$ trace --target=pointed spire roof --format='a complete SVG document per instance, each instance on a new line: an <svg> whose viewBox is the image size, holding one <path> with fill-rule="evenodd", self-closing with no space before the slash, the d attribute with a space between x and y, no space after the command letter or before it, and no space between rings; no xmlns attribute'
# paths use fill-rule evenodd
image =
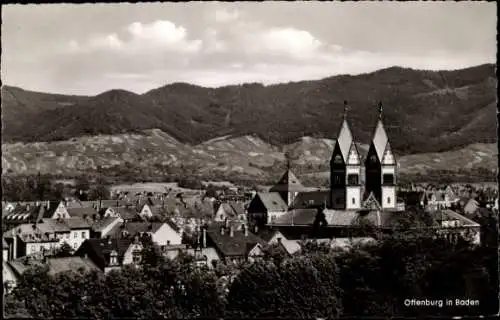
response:
<svg viewBox="0 0 500 320"><path fill-rule="evenodd" d="M388 143L388 137L383 124L382 119L382 111L383 111L381 102L379 102L379 116L373 137L373 138L372 142L375 148L378 157L381 162Z"/></svg>
<svg viewBox="0 0 500 320"><path fill-rule="evenodd" d="M340 130L336 140L337 145L338 144L345 162L347 162L348 157L352 142L353 142L353 138L352 133L347 122L346 116L348 108L347 103L347 101L344 101L344 113L342 122Z"/></svg>
<svg viewBox="0 0 500 320"><path fill-rule="evenodd" d="M301 182L299 180L295 175L290 169L287 169L281 178L276 185L272 187L270 191L272 192L287 191L287 192L294 191L302 191L305 189Z"/></svg>

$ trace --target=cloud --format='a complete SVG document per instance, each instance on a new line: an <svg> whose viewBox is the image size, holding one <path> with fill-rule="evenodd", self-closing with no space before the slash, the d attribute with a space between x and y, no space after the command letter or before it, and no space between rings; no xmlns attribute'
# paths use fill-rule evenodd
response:
<svg viewBox="0 0 500 320"><path fill-rule="evenodd" d="M215 10L215 21L219 23L228 23L237 20L240 16L240 15L239 11L235 9L231 10L229 10L222 8L223 9L219 9Z"/></svg>
<svg viewBox="0 0 500 320"><path fill-rule="evenodd" d="M174 52L191 53L199 51L202 45L202 40L196 39L192 40L188 38L187 30L183 27L166 20L158 20L151 23L134 22L128 25L123 28L123 36L119 36L118 33L95 35L80 43L74 40L71 41L69 45L72 52L77 51L89 53L98 50L108 50L119 51L127 54L140 53L149 50L154 50Z"/></svg>

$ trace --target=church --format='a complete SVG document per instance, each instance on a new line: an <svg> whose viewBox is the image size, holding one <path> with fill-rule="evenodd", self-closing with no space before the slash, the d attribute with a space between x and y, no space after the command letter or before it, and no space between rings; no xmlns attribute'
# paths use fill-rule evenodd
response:
<svg viewBox="0 0 500 320"><path fill-rule="evenodd" d="M389 138L384 126L382 103L378 104L378 115L368 149L361 147L359 142L355 140L347 119L348 104L345 100L343 117L330 160L330 187L326 189L310 188L303 186L288 164L287 169L280 180L268 192L256 194L247 208L247 219L249 227L255 230L270 229L277 229L289 239L310 237L311 227L320 224L327 227L322 229L326 234L313 236L330 238L355 236L356 230L367 222L380 230L392 230L399 227L401 220L406 216L404 207L397 203L397 160L391 149ZM432 220L418 221L420 216L415 214L414 228L440 228L453 220L453 225L477 229L479 225L449 210L432 213Z"/></svg>

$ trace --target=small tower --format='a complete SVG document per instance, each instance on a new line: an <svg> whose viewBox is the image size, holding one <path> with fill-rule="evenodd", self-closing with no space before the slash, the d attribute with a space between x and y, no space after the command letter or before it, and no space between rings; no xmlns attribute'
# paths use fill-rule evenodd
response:
<svg viewBox="0 0 500 320"><path fill-rule="evenodd" d="M304 190L304 187L295 175L291 170L291 166L290 157L288 153L286 153L287 169L277 184L270 189L270 192L278 192L285 202L289 208L292 207L296 197L298 193Z"/></svg>
<svg viewBox="0 0 500 320"><path fill-rule="evenodd" d="M379 101L379 116L372 140L365 163L366 171L366 182L365 189L367 194L373 193L376 199L380 204L383 209L396 209L396 170L397 164L391 149L387 134L384 127L382 119L382 105Z"/></svg>
<svg viewBox="0 0 500 320"><path fill-rule="evenodd" d="M361 166L359 153L353 138L351 131L347 122L347 116L348 106L347 101L344 101L344 110L343 119L340 130L335 143L334 149L330 163L330 193L331 197L330 202L332 208L340 210L359 209L361 205L361 187L360 182Z"/></svg>

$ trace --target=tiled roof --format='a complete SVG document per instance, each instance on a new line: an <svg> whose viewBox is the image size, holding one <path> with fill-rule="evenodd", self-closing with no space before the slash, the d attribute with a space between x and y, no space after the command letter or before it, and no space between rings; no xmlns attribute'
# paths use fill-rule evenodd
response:
<svg viewBox="0 0 500 320"><path fill-rule="evenodd" d="M264 241L250 232L249 231L246 237L243 231L234 231L232 238L230 235L230 231L225 229L224 235L222 235L219 228L214 229L210 228L207 231L207 236L211 239L215 246L217 250L225 256L246 256L249 244L252 247L258 243L262 245L266 245L265 241Z"/></svg>
<svg viewBox="0 0 500 320"><path fill-rule="evenodd" d="M81 208L92 207L96 206L96 201L82 201L76 200L74 201L65 201L63 202L64 206L68 209L73 208L71 209L77 208Z"/></svg>
<svg viewBox="0 0 500 320"><path fill-rule="evenodd" d="M271 222L272 225L312 225L315 221L318 210L316 209L293 209L273 220Z"/></svg>
<svg viewBox="0 0 500 320"><path fill-rule="evenodd" d="M279 194L280 193L274 192L271 192L267 193L257 193L257 195L260 199L266 208L269 212L282 212L287 211L287 205Z"/></svg>
<svg viewBox="0 0 500 320"><path fill-rule="evenodd" d="M383 124L381 120L378 120L372 142L375 148L375 150L380 161L382 161L383 156L388 142L388 137L384 128Z"/></svg>
<svg viewBox="0 0 500 320"><path fill-rule="evenodd" d="M77 217L71 217L73 218L65 219L64 220L66 224L67 224L70 229L89 229L91 228L91 224L89 220L87 220Z"/></svg>
<svg viewBox="0 0 500 320"><path fill-rule="evenodd" d="M134 236L140 233L150 232L155 233L164 223L156 222L152 223L146 222L124 222L117 225L110 231L110 234L117 237L121 237L121 231L127 231L130 236Z"/></svg>
<svg viewBox="0 0 500 320"><path fill-rule="evenodd" d="M9 238L13 237L14 230L16 234L22 241L30 243L38 243L42 242L45 243L58 242L59 240L52 235L48 235L45 233L53 233L50 231L45 231L39 228L39 224L21 224L10 230L4 233L4 237Z"/></svg>
<svg viewBox="0 0 500 320"><path fill-rule="evenodd" d="M35 206L37 205L28 204L30 205L18 205L11 211L7 213L6 214L4 218L8 220L17 220L22 221L31 220L35 220L38 218L40 210L42 210L42 206L41 205Z"/></svg>
<svg viewBox="0 0 500 320"><path fill-rule="evenodd" d="M319 191L303 192L299 192L295 198L293 204L293 208L300 209L323 206L325 204L328 206L330 202L330 192L327 190L321 190Z"/></svg>
<svg viewBox="0 0 500 320"><path fill-rule="evenodd" d="M115 212L119 214L122 218L127 220L130 219L136 218L138 214L135 208L129 207L111 207Z"/></svg>
<svg viewBox="0 0 500 320"><path fill-rule="evenodd" d="M64 220L60 220L54 219L44 218L42 221L44 222L37 225L39 229L43 232L47 232L51 233L58 232L70 232L70 228L66 223Z"/></svg>
<svg viewBox="0 0 500 320"><path fill-rule="evenodd" d="M120 219L117 217L106 217L106 218L94 222L91 227L93 231L98 232L102 231L105 228L114 222L114 221Z"/></svg>
<svg viewBox="0 0 500 320"><path fill-rule="evenodd" d="M71 217L75 217L84 218L84 216L86 216L90 218L94 215L99 213L92 207L81 207L79 208L67 208L68 213L70 216Z"/></svg>
<svg viewBox="0 0 500 320"><path fill-rule="evenodd" d="M97 202L100 206L100 207L105 209L111 207L116 207L125 206L131 204L131 202L126 200L122 200L116 199L118 200L102 200Z"/></svg>
<svg viewBox="0 0 500 320"><path fill-rule="evenodd" d="M100 269L89 259L84 258L76 256L71 257L57 258L50 258L46 260L49 266L49 273L54 275L63 272L73 271L77 271L83 268L86 272L93 271L99 271Z"/></svg>
<svg viewBox="0 0 500 320"><path fill-rule="evenodd" d="M357 219L359 215L358 212L354 211L340 210L324 210L325 218L329 226L350 226L356 223L356 219Z"/></svg>
<svg viewBox="0 0 500 320"><path fill-rule="evenodd" d="M89 239L85 240L93 251L95 252L97 256L108 264L109 262L109 256L112 251L116 250L118 255L118 259L120 262L123 261L123 257L125 253L133 242L135 239L126 238L122 238L116 239L111 238L109 239ZM82 245L81 249L83 247L83 243Z"/></svg>
<svg viewBox="0 0 500 320"><path fill-rule="evenodd" d="M291 255L301 250L301 247L299 243L295 240L282 239L280 242L280 245Z"/></svg>
<svg viewBox="0 0 500 320"><path fill-rule="evenodd" d="M343 120L340 131L336 140L336 142L338 145L342 154L344 161L347 162L350 148L353 141L353 137L347 122L346 120Z"/></svg>
<svg viewBox="0 0 500 320"><path fill-rule="evenodd" d="M437 221L455 220L459 220L460 226L472 226L476 227L480 226L478 223L451 210L447 209L435 213Z"/></svg>
<svg viewBox="0 0 500 320"><path fill-rule="evenodd" d="M261 228L263 229L259 229L256 235L267 243L272 239L275 234L279 232L279 230L271 228Z"/></svg>
<svg viewBox="0 0 500 320"><path fill-rule="evenodd" d="M27 261L25 257L21 257L23 258L17 258L19 259L9 261L8 264L15 273L17 276L21 276L27 270L32 267L36 265L42 265L41 261L36 260L32 260L28 263L25 261Z"/></svg>

